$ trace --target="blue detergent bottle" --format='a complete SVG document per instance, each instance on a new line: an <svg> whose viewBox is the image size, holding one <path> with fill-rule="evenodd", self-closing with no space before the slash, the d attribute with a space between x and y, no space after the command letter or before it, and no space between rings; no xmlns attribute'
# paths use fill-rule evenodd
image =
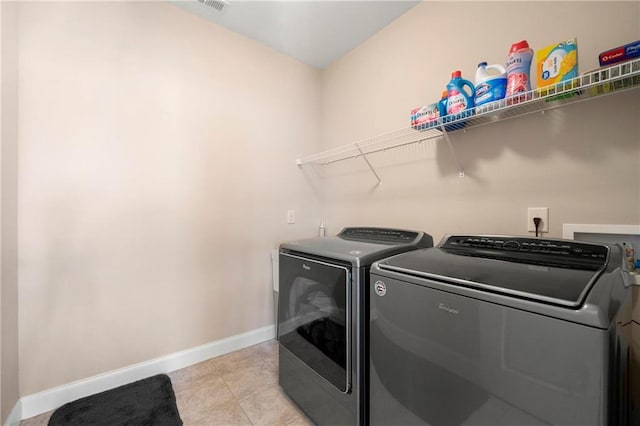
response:
<svg viewBox="0 0 640 426"><path fill-rule="evenodd" d="M447 115L447 105L448 93L445 89L445 91L443 91L441 95L441 99L438 102L438 107L440 114L441 119Z"/></svg>
<svg viewBox="0 0 640 426"><path fill-rule="evenodd" d="M474 101L475 87L471 81L461 78L461 71L453 71L451 80L447 85L447 114L449 122L455 120L473 115L475 105ZM455 130L464 126L467 122L460 122L448 126L447 130Z"/></svg>
<svg viewBox="0 0 640 426"><path fill-rule="evenodd" d="M441 123L445 123L449 120L447 116L447 109L448 91L444 90L441 95L441 99L437 103L440 114L440 117Z"/></svg>

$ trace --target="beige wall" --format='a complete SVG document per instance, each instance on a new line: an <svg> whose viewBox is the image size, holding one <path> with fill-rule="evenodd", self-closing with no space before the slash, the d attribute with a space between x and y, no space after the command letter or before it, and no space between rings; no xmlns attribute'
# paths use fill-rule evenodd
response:
<svg viewBox="0 0 640 426"><path fill-rule="evenodd" d="M320 180L312 169L297 170L294 158L333 146L407 126L409 109L435 100L455 68L471 79L478 61L503 62L510 43L526 37L535 48L577 34L582 71L596 67L596 53L640 35L640 12L638 3L554 5L555 15L537 3L484 4L428 3L419 5L322 73L169 5L153 3L22 3L19 12L19 126L20 395L27 395L62 384L267 325L272 322L269 251L282 241L315 234L322 210L330 234L346 225L365 224L425 229L437 238L448 232L524 233L527 206L549 206L552 236L561 236L561 223L640 223L638 91L451 135L467 177L460 179L447 147L440 140L372 157L385 183L381 191L362 162L350 161L324 170ZM514 25L490 26L478 32L478 17L489 12L496 17L528 16ZM298 225L285 225L285 210L297 210ZM580 19L559 20L579 9ZM324 186L324 200L316 194ZM455 16L455 31L448 29Z"/></svg>
<svg viewBox="0 0 640 426"><path fill-rule="evenodd" d="M18 368L19 362L18 339L18 271L17 208L18 126L17 122L18 94L17 88L18 68L18 47L17 6L11 2L0 2L0 38L2 55L0 73L0 142L1 215L0 228L1 239L0 288L1 347L0 370L1 393L0 406L0 422L4 423L8 415L15 405L19 396L19 385Z"/></svg>
<svg viewBox="0 0 640 426"><path fill-rule="evenodd" d="M375 181L360 158L323 169L326 197L325 213L332 232L347 224L357 223L417 228L432 233L437 240L447 233L466 232L505 234L526 234L527 207L550 207L550 237L562 236L562 223L597 223L636 224L640 222L639 131L637 121L640 105L640 93L636 91L577 104L561 109L451 134L452 143L466 172L466 178L459 178L455 162L442 139L374 155L370 158L383 180L383 188L374 188ZM640 30L639 3L541 3L533 2L465 3L436 2L421 3L323 72L322 103L322 142L327 148L409 126L410 108L431 103L438 99L453 70L461 69L464 77L473 80L477 62L503 63L511 43L525 39L536 49L573 36L578 36L580 71L597 68L597 54L605 49L637 39Z"/></svg>
<svg viewBox="0 0 640 426"><path fill-rule="evenodd" d="M160 3L22 3L20 10L19 198L21 395L25 395L107 371L273 324L269 252L282 241L315 234L320 218L318 201L293 162L301 153L318 150L320 72L257 43L191 15L174 6ZM297 210L297 225L286 225L286 209Z"/></svg>
<svg viewBox="0 0 640 426"><path fill-rule="evenodd" d="M3 126L2 111L2 96L3 92L2 87L2 65L3 63L1 49L3 39L2 34L4 27L2 23L3 9L2 4L0 4L0 188L1 186L1 174L2 170L1 163L1 152L2 136L1 134ZM0 423L5 423L5 417L2 412L4 405L2 399L3 395L2 388L3 379L2 368L2 335L0 334ZM2 302L2 283L0 278L0 331L1 334L2 322L2 315L3 311L1 306ZM0 226L0 259L2 254L1 249L2 234ZM0 224L2 216L1 211L1 203L0 206ZM0 277L2 272L2 266L0 261ZM0 189L0 200L2 194ZM16 326L15 330L17 330Z"/></svg>

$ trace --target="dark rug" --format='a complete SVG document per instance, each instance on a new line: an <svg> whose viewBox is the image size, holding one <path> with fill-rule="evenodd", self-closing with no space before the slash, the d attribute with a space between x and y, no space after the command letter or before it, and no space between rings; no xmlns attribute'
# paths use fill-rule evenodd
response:
<svg viewBox="0 0 640 426"><path fill-rule="evenodd" d="M128 384L65 404L54 412L49 421L49 426L78 426L83 425L110 426L125 425L129 426L148 425L160 425L165 426L182 425L176 404L175 396L170 379L167 375L161 374Z"/></svg>

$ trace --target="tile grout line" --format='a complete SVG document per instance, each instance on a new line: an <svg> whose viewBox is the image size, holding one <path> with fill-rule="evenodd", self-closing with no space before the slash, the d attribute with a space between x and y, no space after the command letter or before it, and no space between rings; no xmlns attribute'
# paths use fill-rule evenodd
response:
<svg viewBox="0 0 640 426"><path fill-rule="evenodd" d="M245 416L251 425L255 425L252 420L246 412L242 406L239 401L236 400L236 402L240 408L242 412Z"/></svg>
<svg viewBox="0 0 640 426"><path fill-rule="evenodd" d="M224 378L224 375L220 376L224 384L232 395L233 395L234 401L239 407L246 418L252 426L255 426L252 420L244 409L238 398L234 392L233 392L228 384Z"/></svg>

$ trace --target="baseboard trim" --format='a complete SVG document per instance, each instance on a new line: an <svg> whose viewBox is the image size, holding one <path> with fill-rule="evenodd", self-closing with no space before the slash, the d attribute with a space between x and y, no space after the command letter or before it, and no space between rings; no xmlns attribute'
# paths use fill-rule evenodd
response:
<svg viewBox="0 0 640 426"><path fill-rule="evenodd" d="M18 400L9 414L6 420L5 425L6 426L18 426L22 418L22 404L21 400Z"/></svg>
<svg viewBox="0 0 640 426"><path fill-rule="evenodd" d="M231 352L275 338L275 327L271 325L244 333L150 360L63 385L23 397L19 400L16 406L21 405L18 409L14 408L12 414L17 410L19 420L26 419L53 410L66 403L157 374L168 373ZM6 424L13 426L10 422Z"/></svg>

